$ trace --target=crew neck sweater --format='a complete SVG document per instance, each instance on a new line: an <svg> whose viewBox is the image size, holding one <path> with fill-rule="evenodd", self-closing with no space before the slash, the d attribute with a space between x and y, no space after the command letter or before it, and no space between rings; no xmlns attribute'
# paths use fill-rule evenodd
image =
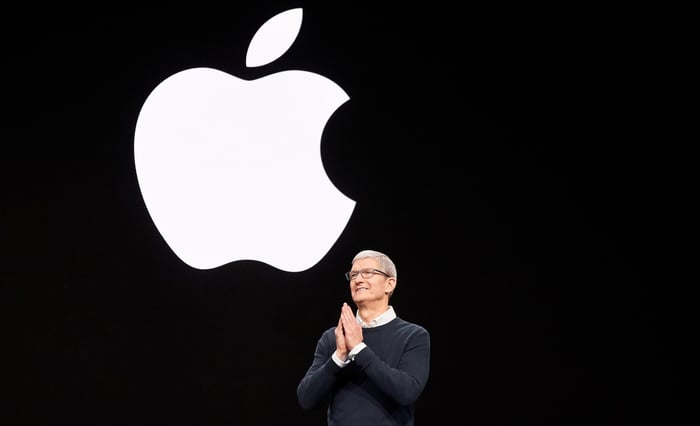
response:
<svg viewBox="0 0 700 426"><path fill-rule="evenodd" d="M369 426L390 425L413 426L415 403L425 386L429 376L430 348L430 336L425 328L397 317L387 324L370 328L363 328L363 341L368 346L358 353L353 362L344 367L339 366L330 358L336 349L334 327L327 328L317 343L313 362L297 387L297 396L301 407L307 410L327 404L327 420L329 426Z"/></svg>

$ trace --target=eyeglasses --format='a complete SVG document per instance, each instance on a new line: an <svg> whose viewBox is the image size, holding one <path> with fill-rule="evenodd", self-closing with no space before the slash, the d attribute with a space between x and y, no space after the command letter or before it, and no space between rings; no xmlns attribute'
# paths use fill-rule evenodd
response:
<svg viewBox="0 0 700 426"><path fill-rule="evenodd" d="M378 269L369 268L358 271L350 271L345 273L345 276L348 281L356 280L359 274L363 279L368 279L372 277L376 274L381 274L387 277L390 277L390 275Z"/></svg>

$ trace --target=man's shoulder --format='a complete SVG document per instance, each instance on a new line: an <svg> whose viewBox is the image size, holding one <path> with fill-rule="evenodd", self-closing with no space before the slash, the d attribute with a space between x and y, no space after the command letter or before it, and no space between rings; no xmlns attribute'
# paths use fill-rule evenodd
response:
<svg viewBox="0 0 700 426"><path fill-rule="evenodd" d="M428 330L423 326L417 323L405 320L397 316L392 322L395 327L402 329L408 330L412 332L415 332L429 334Z"/></svg>

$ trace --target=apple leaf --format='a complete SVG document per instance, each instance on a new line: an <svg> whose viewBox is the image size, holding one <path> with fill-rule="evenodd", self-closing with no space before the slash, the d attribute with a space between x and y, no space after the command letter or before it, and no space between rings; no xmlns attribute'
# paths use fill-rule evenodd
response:
<svg viewBox="0 0 700 426"><path fill-rule="evenodd" d="M295 40L299 32L302 21L302 8L295 8L280 13L274 16L264 23L258 30L253 37L249 45L246 57L246 66L251 67L261 66L270 63L278 58L289 49Z"/></svg>

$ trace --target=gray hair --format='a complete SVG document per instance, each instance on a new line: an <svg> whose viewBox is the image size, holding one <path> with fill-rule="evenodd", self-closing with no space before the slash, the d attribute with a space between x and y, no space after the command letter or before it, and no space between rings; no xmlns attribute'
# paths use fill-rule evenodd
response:
<svg viewBox="0 0 700 426"><path fill-rule="evenodd" d="M377 260L380 264L380 268L390 276L397 279L397 272L396 267L392 260L385 254L377 251L371 250L363 250L356 254L352 261L353 264L358 260L366 258L373 258Z"/></svg>

